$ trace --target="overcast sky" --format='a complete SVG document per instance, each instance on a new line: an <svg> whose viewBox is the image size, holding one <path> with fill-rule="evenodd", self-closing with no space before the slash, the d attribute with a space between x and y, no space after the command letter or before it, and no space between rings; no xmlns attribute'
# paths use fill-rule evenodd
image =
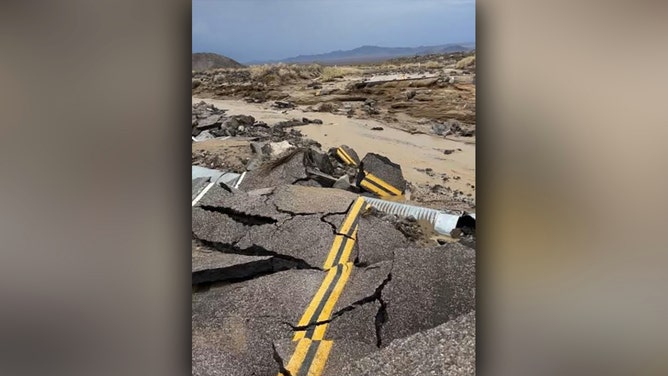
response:
<svg viewBox="0 0 668 376"><path fill-rule="evenodd" d="M376 45L386 47L411 47L452 43L475 42L475 0L237 0L192 0L192 52L215 52L242 62L279 59L300 55L324 53L336 50L348 50L364 45Z"/></svg>

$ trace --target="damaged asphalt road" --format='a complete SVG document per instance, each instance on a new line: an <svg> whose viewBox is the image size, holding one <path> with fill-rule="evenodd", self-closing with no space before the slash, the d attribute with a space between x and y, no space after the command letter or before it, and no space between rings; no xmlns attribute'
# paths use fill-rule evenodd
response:
<svg viewBox="0 0 668 376"><path fill-rule="evenodd" d="M276 185L252 176L238 190L216 182L192 207L192 375L282 375L407 374L410 365L419 364L423 356L428 371L447 370L449 374L471 374L474 352L468 350L449 355L463 341L470 345L474 330L470 317L475 307L475 251L457 243L426 247L408 238L392 223L376 213L357 194L338 189L285 184L285 179L301 178L300 172L292 173L289 160L275 172ZM211 183L202 178L193 180L193 197ZM436 349L448 348L447 366L438 366L443 359ZM453 328L467 326L465 335L451 335ZM411 351L413 344L426 350Z"/></svg>

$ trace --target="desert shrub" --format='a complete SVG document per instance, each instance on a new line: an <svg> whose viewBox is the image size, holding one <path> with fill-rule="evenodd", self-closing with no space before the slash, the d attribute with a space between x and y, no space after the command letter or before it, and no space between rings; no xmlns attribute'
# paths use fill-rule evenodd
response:
<svg viewBox="0 0 668 376"><path fill-rule="evenodd" d="M268 64L251 66L247 68L250 73L250 78L255 81L259 81L268 84L281 84L292 83L302 79L312 79L318 77L321 72L321 68L318 64L304 65L278 63L280 64Z"/></svg>
<svg viewBox="0 0 668 376"><path fill-rule="evenodd" d="M440 63L436 61L430 60L430 61L425 62L423 66L428 69L437 69L442 67L442 63Z"/></svg>
<svg viewBox="0 0 668 376"><path fill-rule="evenodd" d="M460 69L466 68L471 66L475 64L475 55L471 55L463 58L460 60L455 64L455 68Z"/></svg>
<svg viewBox="0 0 668 376"><path fill-rule="evenodd" d="M363 73L361 69L356 67L346 66L339 67L337 66L327 66L327 67L322 68L321 80L326 81L330 81L338 77L342 77L346 75L351 75Z"/></svg>

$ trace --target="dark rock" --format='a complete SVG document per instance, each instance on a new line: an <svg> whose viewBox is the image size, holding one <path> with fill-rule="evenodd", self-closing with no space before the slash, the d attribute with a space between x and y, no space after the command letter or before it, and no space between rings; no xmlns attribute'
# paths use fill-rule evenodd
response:
<svg viewBox="0 0 668 376"><path fill-rule="evenodd" d="M434 134L441 135L445 135L449 130L449 128L444 124L438 123L434 123L436 124L432 124L432 131Z"/></svg>
<svg viewBox="0 0 668 376"><path fill-rule="evenodd" d="M295 108L295 107L294 103L287 101L275 101L274 103L274 107L281 109L288 109Z"/></svg>
<svg viewBox="0 0 668 376"><path fill-rule="evenodd" d="M254 117L247 115L233 115L223 123L223 127L228 128L234 128L238 129L241 126L252 126L255 121Z"/></svg>
<svg viewBox="0 0 668 376"><path fill-rule="evenodd" d="M305 156L306 157L305 162L307 166L314 167L326 174L332 175L334 171L334 168L331 163L329 159L325 154L315 150L309 149Z"/></svg>
<svg viewBox="0 0 668 376"><path fill-rule="evenodd" d="M315 124L323 124L323 121L319 119L314 119L310 121L312 122L310 123Z"/></svg>
<svg viewBox="0 0 668 376"><path fill-rule="evenodd" d="M257 142L251 142L250 145L251 151L255 154L263 154L263 147L267 145Z"/></svg>
<svg viewBox="0 0 668 376"><path fill-rule="evenodd" d="M380 114L380 111L378 110L374 107L368 105L364 105L363 107L362 105L362 110L366 113L370 115L373 115Z"/></svg>
<svg viewBox="0 0 668 376"><path fill-rule="evenodd" d="M300 126L304 125L303 121L296 119L286 121L282 121L274 125L274 128L278 128L281 129L293 127Z"/></svg>
<svg viewBox="0 0 668 376"><path fill-rule="evenodd" d="M224 129L216 128L218 129L213 129L209 131L212 135L216 137L220 137L235 136L237 131L236 129Z"/></svg>
<svg viewBox="0 0 668 376"><path fill-rule="evenodd" d="M314 107L313 106L313 111L318 112L332 112L336 110L337 110L337 106L333 103L327 102L323 103L320 103Z"/></svg>
<svg viewBox="0 0 668 376"><path fill-rule="evenodd" d="M371 130L381 131L385 129L382 127L372 127Z"/></svg>

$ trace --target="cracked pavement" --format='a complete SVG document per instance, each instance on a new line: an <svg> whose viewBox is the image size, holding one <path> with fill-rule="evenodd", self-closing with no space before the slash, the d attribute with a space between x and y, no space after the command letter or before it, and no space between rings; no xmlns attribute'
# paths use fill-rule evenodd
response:
<svg viewBox="0 0 668 376"><path fill-rule="evenodd" d="M293 183L302 177L298 164L289 161L275 169L274 176L264 179L251 175L238 190L216 182L192 209L192 375L307 375L308 368L291 369L299 354L321 368L314 375L474 374L475 324L475 250L457 243L424 247L410 240L392 224L357 203L358 195L338 189L275 184L278 180ZM193 181L193 198L209 183L201 178ZM330 256L348 249L350 256ZM311 318L306 315L310 308L315 312ZM304 339L296 340L300 333L306 333Z"/></svg>

